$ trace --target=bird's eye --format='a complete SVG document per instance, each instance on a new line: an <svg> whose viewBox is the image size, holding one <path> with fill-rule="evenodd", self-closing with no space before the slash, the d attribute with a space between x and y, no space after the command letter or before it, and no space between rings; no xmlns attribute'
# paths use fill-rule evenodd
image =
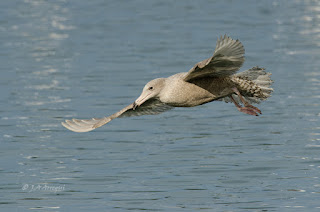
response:
<svg viewBox="0 0 320 212"><path fill-rule="evenodd" d="M149 90L153 90L153 87L149 87Z"/></svg>

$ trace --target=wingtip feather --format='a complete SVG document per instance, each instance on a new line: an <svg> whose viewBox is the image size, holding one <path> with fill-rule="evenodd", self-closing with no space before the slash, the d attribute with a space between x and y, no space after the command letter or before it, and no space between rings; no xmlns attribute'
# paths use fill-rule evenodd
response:
<svg viewBox="0 0 320 212"><path fill-rule="evenodd" d="M79 124L79 121L82 121L77 119L73 119L71 120L65 120L65 122L61 122L62 126L63 126L71 131L76 132L88 132L96 128L91 127L93 126L91 125L83 125Z"/></svg>

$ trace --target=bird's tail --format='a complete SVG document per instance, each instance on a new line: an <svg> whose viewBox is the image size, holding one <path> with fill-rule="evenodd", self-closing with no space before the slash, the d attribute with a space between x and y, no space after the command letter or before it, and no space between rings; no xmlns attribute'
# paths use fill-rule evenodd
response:
<svg viewBox="0 0 320 212"><path fill-rule="evenodd" d="M250 104L255 103L260 103L260 102L265 100L269 97L270 97L273 90L270 86L274 82L270 79L271 73L265 72L263 68L258 67L254 67L250 69L240 73L233 75L231 79L236 84L238 89L242 95ZM238 96L237 95L233 95L233 97L237 103L241 102ZM223 99L227 102L231 100L228 96Z"/></svg>
<svg viewBox="0 0 320 212"><path fill-rule="evenodd" d="M266 100L269 96L270 98L272 91L274 90L270 87L273 82L270 77L272 73L265 72L263 68L257 66L250 69L240 73L234 75L232 79L238 86L237 86L240 92L246 100L250 103L261 103L259 102Z"/></svg>

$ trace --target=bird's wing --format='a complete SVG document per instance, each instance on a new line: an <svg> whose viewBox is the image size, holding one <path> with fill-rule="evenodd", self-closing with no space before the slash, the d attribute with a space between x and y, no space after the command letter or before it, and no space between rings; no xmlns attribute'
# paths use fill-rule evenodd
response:
<svg viewBox="0 0 320 212"><path fill-rule="evenodd" d="M150 99L144 103L140 106L134 109L134 104L131 104L116 113L115 113L108 117L100 118L95 118L83 120L75 119L70 120L66 120L66 121L61 123L63 126L72 131L77 132L87 132L93 130L106 124L112 120L118 117L128 117L132 116L149 115L153 115L158 114L167 110L171 109L172 107L161 102L161 101L154 99L155 100Z"/></svg>
<svg viewBox="0 0 320 212"><path fill-rule="evenodd" d="M86 119L82 120L79 119L65 120L65 122L61 122L62 125L68 129L75 132L87 132L93 130L106 124L115 118L119 117L121 115L127 111L133 108L133 104L131 104L121 110L107 117L99 118Z"/></svg>
<svg viewBox="0 0 320 212"><path fill-rule="evenodd" d="M239 40L234 40L226 35L223 37L221 36L217 41L216 47L213 56L207 59L197 63L194 67L190 69L184 79L187 82L197 78L208 77L225 77L234 74L242 65L244 61L244 54L245 50L242 44Z"/></svg>

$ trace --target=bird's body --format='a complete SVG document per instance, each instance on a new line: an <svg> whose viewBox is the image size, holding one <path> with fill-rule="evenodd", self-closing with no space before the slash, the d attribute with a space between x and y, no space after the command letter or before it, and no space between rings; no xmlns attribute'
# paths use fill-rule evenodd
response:
<svg viewBox="0 0 320 212"><path fill-rule="evenodd" d="M118 117L135 116L140 115L157 114L176 107L191 107L196 106L217 100L221 100L227 102L233 102L239 111L245 113L257 116L261 111L249 103L258 103L268 98L273 89L269 87L272 82L270 78L270 73L265 72L262 68L256 67L237 74L236 73L244 61L244 49L240 41L224 36L218 40L213 56L198 63L187 72L178 73L166 78L159 78L152 80L146 84L139 98L134 102L111 116L98 119L82 120L75 119L62 122L62 125L71 130L77 132L85 132L90 131L105 124ZM239 104L243 103L243 107Z"/></svg>
<svg viewBox="0 0 320 212"><path fill-rule="evenodd" d="M210 85L203 88L193 83L185 82L183 79L187 73L179 73L166 78L165 83L164 89L160 92L159 96L159 100L162 102L174 107L191 107L215 100L216 96L208 90Z"/></svg>

